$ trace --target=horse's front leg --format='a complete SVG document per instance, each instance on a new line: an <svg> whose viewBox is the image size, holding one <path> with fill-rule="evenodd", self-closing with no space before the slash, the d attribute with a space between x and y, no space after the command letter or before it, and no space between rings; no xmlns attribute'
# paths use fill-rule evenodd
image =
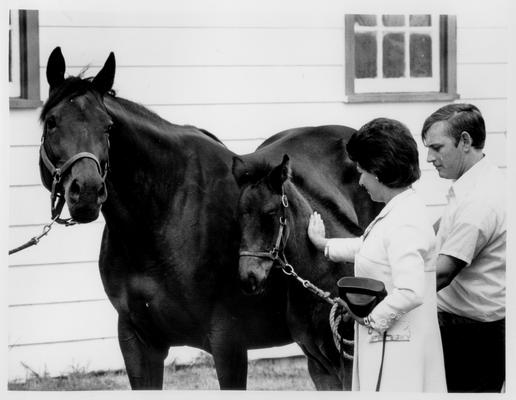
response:
<svg viewBox="0 0 516 400"><path fill-rule="evenodd" d="M247 349L245 343L245 338L240 325L235 318L230 316L223 308L218 310L216 309L212 317L209 338L209 344L214 361L220 388L220 389L241 390L245 390L247 382Z"/></svg>
<svg viewBox="0 0 516 400"><path fill-rule="evenodd" d="M118 324L118 337L127 372L131 387L134 390L156 389L160 391L163 387L164 361L168 353L168 347L156 346L145 342L142 338L136 331L130 322L123 317L119 315Z"/></svg>

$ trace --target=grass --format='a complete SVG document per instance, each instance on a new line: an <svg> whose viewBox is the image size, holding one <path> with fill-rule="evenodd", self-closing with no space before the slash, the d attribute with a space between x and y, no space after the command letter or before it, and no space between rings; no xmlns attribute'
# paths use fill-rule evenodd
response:
<svg viewBox="0 0 516 400"><path fill-rule="evenodd" d="M9 382L8 390L56 391L105 390L129 390L130 386L125 371L109 371L91 372L82 368L74 367L69 374L57 377L51 377L47 374L41 375L32 374L25 382ZM315 390L307 371L305 357L292 357L283 359L272 359L249 361L247 390ZM199 358L189 365L169 365L165 368L164 385L164 390L218 390L219 388L211 356L206 355Z"/></svg>

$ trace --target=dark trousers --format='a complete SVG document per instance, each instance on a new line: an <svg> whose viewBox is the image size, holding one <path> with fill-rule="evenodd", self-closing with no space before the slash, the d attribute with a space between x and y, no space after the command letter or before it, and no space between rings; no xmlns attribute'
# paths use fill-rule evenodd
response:
<svg viewBox="0 0 516 400"><path fill-rule="evenodd" d="M492 322L481 322L445 312L438 312L439 322L442 339L448 392L500 392L505 380L505 319Z"/></svg>

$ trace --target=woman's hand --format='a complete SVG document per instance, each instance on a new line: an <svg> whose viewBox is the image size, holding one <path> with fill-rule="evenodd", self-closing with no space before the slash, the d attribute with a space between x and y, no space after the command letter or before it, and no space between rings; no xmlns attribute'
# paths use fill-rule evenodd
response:
<svg viewBox="0 0 516 400"><path fill-rule="evenodd" d="M315 247L323 252L327 242L324 223L320 215L315 211L310 217L308 228L307 232L308 236Z"/></svg>

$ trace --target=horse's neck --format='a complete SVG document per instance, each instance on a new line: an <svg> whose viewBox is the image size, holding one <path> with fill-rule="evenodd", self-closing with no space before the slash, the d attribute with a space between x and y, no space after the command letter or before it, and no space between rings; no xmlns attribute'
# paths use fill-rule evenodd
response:
<svg viewBox="0 0 516 400"><path fill-rule="evenodd" d="M293 261L304 264L310 264L313 258L308 249L309 241L307 233L308 223L312 210L311 206L298 188L292 183L285 184L285 193L289 202L290 215L287 218L287 223L289 227L289 236L286 249Z"/></svg>
<svg viewBox="0 0 516 400"><path fill-rule="evenodd" d="M137 106L133 108L132 103L109 98L106 105L114 123L114 128L111 134L110 163L110 171L107 178L108 186L108 200L103 209L107 224L112 222L120 226L136 226L135 221L154 220L160 218L175 200L175 195L184 179L186 164L186 157L179 138L171 134L174 126L150 113L146 115L145 110L139 110Z"/></svg>
<svg viewBox="0 0 516 400"><path fill-rule="evenodd" d="M290 184L286 189L286 193L289 200L291 212L291 216L288 222L291 227L289 238L287 244L287 258L301 278L306 279L317 285L322 285L326 290L330 289L328 285L333 285L333 267L324 256L323 253L315 249L310 240L307 232L309 220L314 211L308 200L294 184ZM331 221L324 221L327 229L331 225Z"/></svg>

